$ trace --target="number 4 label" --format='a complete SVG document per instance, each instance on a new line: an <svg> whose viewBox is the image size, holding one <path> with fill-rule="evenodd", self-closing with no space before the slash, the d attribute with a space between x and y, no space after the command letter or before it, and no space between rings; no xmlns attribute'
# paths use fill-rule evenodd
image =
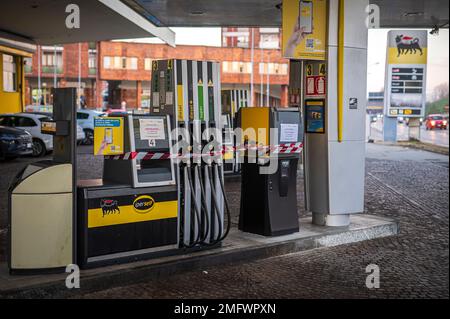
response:
<svg viewBox="0 0 450 319"><path fill-rule="evenodd" d="M324 76L326 75L326 64L320 64L319 67L319 75Z"/></svg>

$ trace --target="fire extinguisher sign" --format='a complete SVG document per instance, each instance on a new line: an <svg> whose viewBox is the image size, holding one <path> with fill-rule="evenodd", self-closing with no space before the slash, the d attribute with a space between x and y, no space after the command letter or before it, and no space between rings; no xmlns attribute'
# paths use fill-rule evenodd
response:
<svg viewBox="0 0 450 319"><path fill-rule="evenodd" d="M321 97L325 96L326 92L326 80L325 76L307 76L306 79L306 93L307 97Z"/></svg>

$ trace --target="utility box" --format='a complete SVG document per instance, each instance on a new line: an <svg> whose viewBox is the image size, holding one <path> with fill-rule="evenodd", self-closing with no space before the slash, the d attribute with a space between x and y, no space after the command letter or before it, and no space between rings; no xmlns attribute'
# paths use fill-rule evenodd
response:
<svg viewBox="0 0 450 319"><path fill-rule="evenodd" d="M15 178L9 188L9 246L8 261L10 272L14 274L26 274L64 272L67 265L76 263L76 225L75 220L76 202L74 198L76 191L75 185L76 175L75 155L76 149L76 119L75 115L76 103L76 89L65 88L54 90L53 121L48 121L43 124L42 133L54 135L54 145L53 160L36 162L28 165Z"/></svg>
<svg viewBox="0 0 450 319"><path fill-rule="evenodd" d="M278 236L298 232L299 228L297 205L297 172L300 155L302 149L303 127L301 116L297 109L253 108L242 108L239 113L239 124L244 133L242 134L243 142L248 146L253 145L260 148L255 157L251 154L250 147L246 153L242 165L241 202L239 224L239 229L243 231L268 236ZM272 135L269 129L276 129L278 134ZM261 153L261 149L267 149L268 153ZM252 137L252 132L258 133Z"/></svg>

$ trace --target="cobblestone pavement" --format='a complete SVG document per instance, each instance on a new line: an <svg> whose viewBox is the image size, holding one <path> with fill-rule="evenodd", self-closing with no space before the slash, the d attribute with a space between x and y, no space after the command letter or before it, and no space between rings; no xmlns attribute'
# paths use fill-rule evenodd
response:
<svg viewBox="0 0 450 319"><path fill-rule="evenodd" d="M368 156L367 162L365 211L369 214L394 218L400 222L400 235L330 248L323 248L245 263L226 265L182 273L172 276L128 286L115 288L84 295L83 298L303 298L449 298L449 249L448 158L431 156L432 160L411 160L399 158L391 159L387 156L375 157ZM240 191L238 179L227 181L226 186L233 213L233 224L237 223ZM366 274L365 269L368 264L376 264L380 267L381 279L381 289L370 290L365 287ZM84 164L78 174L83 178L91 177L92 171L98 171L102 164L80 154L80 159ZM303 185L302 176L298 176L299 215L305 215L303 208ZM2 199L0 214L1 219L5 210ZM3 197L4 183L2 179L0 193ZM389 155L389 148L380 146L369 147L381 147ZM2 163L0 165L0 174L5 174Z"/></svg>

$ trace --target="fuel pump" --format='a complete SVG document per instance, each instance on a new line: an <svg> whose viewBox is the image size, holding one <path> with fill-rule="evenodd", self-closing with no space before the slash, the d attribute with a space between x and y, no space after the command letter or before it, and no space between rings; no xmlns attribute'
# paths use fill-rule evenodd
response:
<svg viewBox="0 0 450 319"><path fill-rule="evenodd" d="M177 129L178 140L179 144L185 144L185 151L178 160L176 165L178 184L181 243L184 248L198 248L216 246L225 238L228 233L230 225L224 231L224 210L225 194L224 190L221 145L222 141L221 134L213 134L214 129L221 129L220 72L220 65L214 62L179 60L153 61L152 68L152 104L150 110L150 114L165 114L170 116L173 124ZM206 147L215 141L216 147L210 151Z"/></svg>

